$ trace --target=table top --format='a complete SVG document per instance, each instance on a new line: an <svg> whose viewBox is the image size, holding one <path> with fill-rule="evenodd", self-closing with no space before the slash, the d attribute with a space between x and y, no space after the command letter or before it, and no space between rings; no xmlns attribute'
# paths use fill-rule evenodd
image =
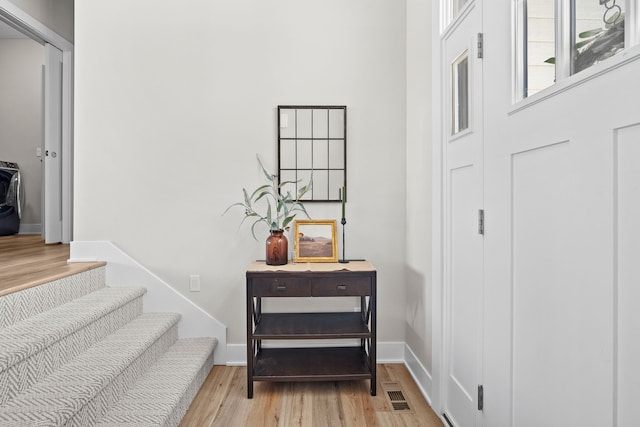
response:
<svg viewBox="0 0 640 427"><path fill-rule="evenodd" d="M285 265L268 265L263 261L255 261L249 265L246 272L329 272L346 271L355 272L376 271L375 267L368 261L351 261L347 263L312 263L308 262L302 263L296 263L290 262Z"/></svg>

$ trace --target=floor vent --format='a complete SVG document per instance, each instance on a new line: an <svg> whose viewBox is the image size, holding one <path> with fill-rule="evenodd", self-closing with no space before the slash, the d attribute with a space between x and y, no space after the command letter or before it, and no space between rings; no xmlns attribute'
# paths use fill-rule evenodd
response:
<svg viewBox="0 0 640 427"><path fill-rule="evenodd" d="M385 394L393 411L409 413L413 412L411 409L402 389L399 383L395 382L382 382L381 384Z"/></svg>

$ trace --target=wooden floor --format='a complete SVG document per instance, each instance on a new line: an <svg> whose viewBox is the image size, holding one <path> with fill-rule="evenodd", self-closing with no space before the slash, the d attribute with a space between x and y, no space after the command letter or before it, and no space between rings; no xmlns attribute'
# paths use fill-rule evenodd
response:
<svg viewBox="0 0 640 427"><path fill-rule="evenodd" d="M403 364L381 364L377 366L378 383L376 396L369 395L369 381L271 383L267 382L254 382L254 398L248 399L246 393L246 367L215 366L206 380L181 423L179 427L194 427L279 426L328 427L343 426L347 427L400 426L443 427L443 424L425 400ZM410 410L394 411L381 385L385 382L399 383Z"/></svg>
<svg viewBox="0 0 640 427"><path fill-rule="evenodd" d="M249 400L246 396L246 367L215 366L192 403L179 427L294 426L314 427L329 426L402 426L443 427L442 422L431 409L404 366L399 364L378 364L378 396L369 396L369 381L268 383L259 381L254 384L254 398ZM0 296L103 265L105 263L67 263L69 256L69 244L45 245L39 235L0 236ZM411 411L394 411L382 385L387 382L399 383Z"/></svg>
<svg viewBox="0 0 640 427"><path fill-rule="evenodd" d="M67 263L69 256L69 244L61 244L45 245L43 239L38 235L13 235L13 236L0 236L0 296L31 287L90 269L105 263Z"/></svg>

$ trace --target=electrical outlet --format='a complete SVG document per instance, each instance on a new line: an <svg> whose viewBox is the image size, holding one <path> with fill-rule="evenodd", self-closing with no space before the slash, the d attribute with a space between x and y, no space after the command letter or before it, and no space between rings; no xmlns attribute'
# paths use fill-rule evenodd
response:
<svg viewBox="0 0 640 427"><path fill-rule="evenodd" d="M200 292L201 288L200 277L200 275L190 275L190 291L193 292Z"/></svg>

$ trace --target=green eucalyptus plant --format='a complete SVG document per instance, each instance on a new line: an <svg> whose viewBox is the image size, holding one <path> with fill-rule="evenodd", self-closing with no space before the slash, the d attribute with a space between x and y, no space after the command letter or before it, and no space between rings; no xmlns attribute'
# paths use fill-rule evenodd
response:
<svg viewBox="0 0 640 427"><path fill-rule="evenodd" d="M251 227L252 236L257 240L255 233L255 228L259 223L264 223L269 227L270 231L283 230L288 226L299 212L310 218L301 200L303 196L311 190L312 184L311 180L307 185L300 186L295 199L289 190L285 192L285 186L298 183L301 181L285 181L278 184L278 176L267 171L258 156L256 156L260 168L268 183L258 187L249 195L247 190L243 187L243 201L232 204L225 211L223 215L236 206L244 209L245 215L240 224L241 226L249 217L254 221ZM258 210L265 213L259 213Z"/></svg>

